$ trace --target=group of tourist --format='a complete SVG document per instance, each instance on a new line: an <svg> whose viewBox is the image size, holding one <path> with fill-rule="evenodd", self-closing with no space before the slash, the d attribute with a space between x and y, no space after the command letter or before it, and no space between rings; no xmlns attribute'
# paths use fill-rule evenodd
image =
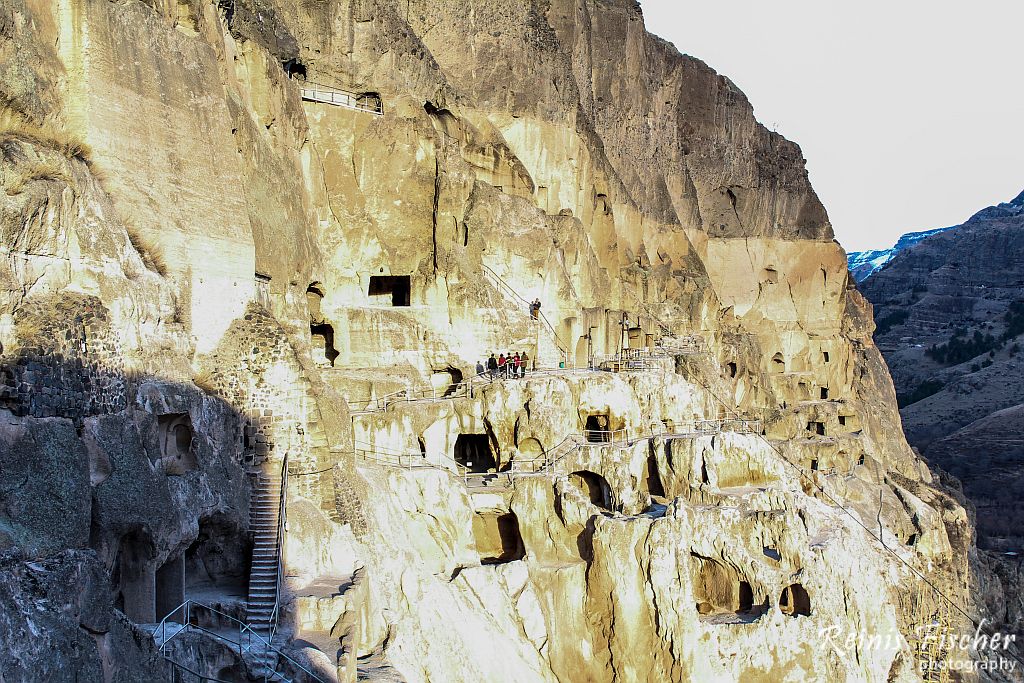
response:
<svg viewBox="0 0 1024 683"><path fill-rule="evenodd" d="M530 359L525 351L521 353L507 354L503 353L496 356L492 353L486 362L486 368L483 362L477 362L476 369L478 376L487 373L493 380L499 377L506 378L524 377L526 372L528 363Z"/></svg>

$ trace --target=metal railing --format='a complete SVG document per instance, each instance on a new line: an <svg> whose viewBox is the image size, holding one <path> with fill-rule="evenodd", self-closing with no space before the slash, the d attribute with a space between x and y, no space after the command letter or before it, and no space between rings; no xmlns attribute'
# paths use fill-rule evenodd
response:
<svg viewBox="0 0 1024 683"><path fill-rule="evenodd" d="M264 670L261 678L265 681L287 681L284 675L266 665L265 657L270 651L281 657L319 683L326 683L300 663L285 653L259 634L252 626L208 605L191 600L187 600L166 615L158 624L153 636L160 634L159 652L169 662L194 674L191 670L171 658L167 645L181 634L192 631L197 631L218 639L236 649L240 658L244 658L247 653L261 658L257 661ZM194 608L200 608L232 624L238 631L238 639L234 640L226 635L192 622ZM176 614L185 617L180 623L172 619ZM167 636L168 625L178 628Z"/></svg>
<svg viewBox="0 0 1024 683"><path fill-rule="evenodd" d="M281 601L281 587L283 572L284 534L286 527L288 471L288 453L286 452L282 460L281 475L281 489L279 507L279 516L276 542L277 550L277 571L274 608L270 620L270 641L272 642L277 630Z"/></svg>
<svg viewBox="0 0 1024 683"><path fill-rule="evenodd" d="M530 311L531 303L524 298L491 268L485 264L481 264L484 275L496 285L498 289L518 301ZM562 362L568 366L569 354L567 344L563 343L553 325L542 311L536 310L537 316L530 313L532 319L546 327L554 340L556 347L562 355Z"/></svg>
<svg viewBox="0 0 1024 683"><path fill-rule="evenodd" d="M300 87L300 93L303 100L325 103L346 108L369 113L379 116L383 114L383 105L378 95L361 94L335 87L318 85L314 83L304 82Z"/></svg>

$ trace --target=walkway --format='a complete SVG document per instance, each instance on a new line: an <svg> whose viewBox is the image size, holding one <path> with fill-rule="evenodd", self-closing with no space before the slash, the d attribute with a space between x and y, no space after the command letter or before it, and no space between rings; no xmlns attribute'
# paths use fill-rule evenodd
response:
<svg viewBox="0 0 1024 683"><path fill-rule="evenodd" d="M383 108L380 96L356 93L335 87L324 86L308 82L304 82L300 87L301 96L302 100L324 103L345 108L369 113L378 116L383 115Z"/></svg>

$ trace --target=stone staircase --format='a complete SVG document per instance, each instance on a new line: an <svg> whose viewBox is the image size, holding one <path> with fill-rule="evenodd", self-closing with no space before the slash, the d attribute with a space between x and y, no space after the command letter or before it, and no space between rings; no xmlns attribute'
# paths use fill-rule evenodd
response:
<svg viewBox="0 0 1024 683"><path fill-rule="evenodd" d="M280 552L281 508L283 488L285 483L282 479L280 463L267 462L260 474L252 507L250 524L254 535L254 541L247 607L247 620L256 633L269 639L273 626L274 612L278 599L279 566Z"/></svg>

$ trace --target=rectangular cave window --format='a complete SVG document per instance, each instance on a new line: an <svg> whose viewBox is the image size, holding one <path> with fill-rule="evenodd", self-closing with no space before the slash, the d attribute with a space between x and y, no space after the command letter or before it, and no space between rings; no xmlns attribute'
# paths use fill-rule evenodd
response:
<svg viewBox="0 0 1024 683"><path fill-rule="evenodd" d="M411 287L410 276L405 275L401 276L370 276L368 295L374 297L391 296L391 306L400 307L410 306L411 296Z"/></svg>
<svg viewBox="0 0 1024 683"><path fill-rule="evenodd" d="M828 351L823 351L823 359L824 363L829 363L830 361L830 356Z"/></svg>
<svg viewBox="0 0 1024 683"><path fill-rule="evenodd" d="M807 430L818 435L825 436L825 423L817 421L813 421L808 423Z"/></svg>
<svg viewBox="0 0 1024 683"><path fill-rule="evenodd" d="M847 419L845 415L839 415L838 418L839 425L844 426L847 424Z"/></svg>
<svg viewBox="0 0 1024 683"><path fill-rule="evenodd" d="M821 387L820 390L820 399L825 400L829 398L829 389L826 387Z"/></svg>

